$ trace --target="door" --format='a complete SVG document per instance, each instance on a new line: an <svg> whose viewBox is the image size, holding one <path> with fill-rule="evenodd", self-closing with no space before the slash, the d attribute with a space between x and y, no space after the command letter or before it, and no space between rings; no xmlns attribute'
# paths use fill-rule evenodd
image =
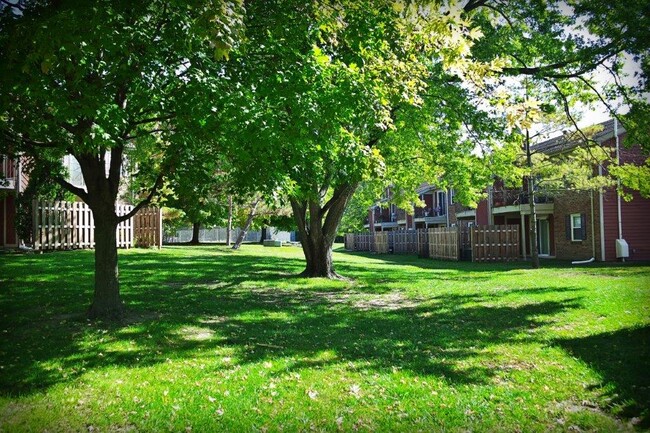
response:
<svg viewBox="0 0 650 433"><path fill-rule="evenodd" d="M546 219L539 219L538 222L538 240L539 256L546 256L550 255L550 230L549 221Z"/></svg>

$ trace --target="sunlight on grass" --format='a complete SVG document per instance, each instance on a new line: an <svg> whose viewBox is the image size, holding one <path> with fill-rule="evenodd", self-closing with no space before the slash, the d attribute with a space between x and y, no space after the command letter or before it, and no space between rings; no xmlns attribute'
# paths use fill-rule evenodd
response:
<svg viewBox="0 0 650 433"><path fill-rule="evenodd" d="M628 431L650 427L650 364L650 266L607 266L596 264L574 269L563 263L545 262L545 269L531 270L525 263L483 264L439 262L407 256L381 256L335 252L336 269L351 281L296 278L304 266L300 248L268 248L246 245L239 251L213 246L120 251L121 290L130 312L122 324L90 323L83 317L92 295L92 251L0 257L0 302L2 314L0 333L0 432L29 431L418 431L523 431L527 432Z"/></svg>

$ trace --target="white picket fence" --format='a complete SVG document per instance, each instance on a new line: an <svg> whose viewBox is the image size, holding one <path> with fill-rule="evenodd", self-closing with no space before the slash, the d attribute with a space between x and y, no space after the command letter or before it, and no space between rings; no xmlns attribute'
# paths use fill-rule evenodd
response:
<svg viewBox="0 0 650 433"><path fill-rule="evenodd" d="M94 248L95 244L94 235L94 221L92 212L86 204L81 202L49 201L34 201L33 206L33 249L42 251L47 250ZM135 217L120 223L116 230L117 244L118 248L129 248L135 246L135 241L138 241L139 246L161 246L162 220L161 209L149 207L140 210ZM118 215L125 215L133 209L132 205L117 204L116 209Z"/></svg>

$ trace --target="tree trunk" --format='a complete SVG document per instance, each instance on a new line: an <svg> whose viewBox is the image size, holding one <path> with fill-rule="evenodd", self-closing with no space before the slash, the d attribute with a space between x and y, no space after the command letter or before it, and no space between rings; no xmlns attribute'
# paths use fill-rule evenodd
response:
<svg viewBox="0 0 650 433"><path fill-rule="evenodd" d="M301 243L306 261L306 267L300 276L307 277L321 277L333 279L340 279L344 278L335 271L332 260L332 248L341 219L349 201L356 189L357 184L345 184L336 188L330 200L322 206L319 201L311 200L300 201L294 198L291 199L291 204L300 235Z"/></svg>
<svg viewBox="0 0 650 433"><path fill-rule="evenodd" d="M267 236L267 232L268 230L266 225L263 225L261 229L261 235L259 243L263 245L265 240Z"/></svg>
<svg viewBox="0 0 650 433"><path fill-rule="evenodd" d="M332 253L333 239L336 233L332 236L324 233L320 236L308 235L306 239L301 242L306 261L306 268L300 275L304 277L322 277L332 279L340 279L344 278L335 271L332 260Z"/></svg>
<svg viewBox="0 0 650 433"><path fill-rule="evenodd" d="M228 195L228 218L226 232L226 245L229 246L231 245L232 226L233 212L233 204L232 195Z"/></svg>
<svg viewBox="0 0 650 433"><path fill-rule="evenodd" d="M534 177L532 173L532 159L530 145L530 138L529 131L527 128L526 132L525 143L524 143L526 152L527 164L530 173L527 179L527 188L530 211L530 229L529 231L531 243L531 247L532 267L535 269L539 268L540 264L539 259L537 229L537 220L535 200L535 192Z"/></svg>
<svg viewBox="0 0 650 433"><path fill-rule="evenodd" d="M199 239L200 235L200 223L198 222L194 222L193 224L192 237L190 241L190 244L194 245L198 245L200 243Z"/></svg>
<svg viewBox="0 0 650 433"><path fill-rule="evenodd" d="M105 319L120 319L124 313L124 306L120 297L118 273L118 261L116 231L117 225L117 217L114 211L110 212L103 211L97 212L93 210L93 215L95 223L94 235L95 243L95 285L93 301L88 313L89 318L94 319L100 318Z"/></svg>
<svg viewBox="0 0 650 433"><path fill-rule="evenodd" d="M240 231L237 239L235 243L231 248L235 250L239 248L243 242L255 216L256 209L258 204L260 200L256 199L251 205L250 211L244 226Z"/></svg>
<svg viewBox="0 0 650 433"><path fill-rule="evenodd" d="M535 269L539 268L540 264L539 259L538 245L537 230L537 220L533 179L532 177L528 177L528 192L530 211L530 231L531 247L532 267Z"/></svg>

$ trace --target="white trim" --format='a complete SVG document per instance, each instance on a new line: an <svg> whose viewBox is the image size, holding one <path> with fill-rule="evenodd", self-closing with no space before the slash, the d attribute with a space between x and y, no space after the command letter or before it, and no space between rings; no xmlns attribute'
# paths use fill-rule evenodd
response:
<svg viewBox="0 0 650 433"><path fill-rule="evenodd" d="M474 208L473 210L469 210L458 212L456 214L457 219L468 218L475 218L476 216L476 211Z"/></svg>
<svg viewBox="0 0 650 433"><path fill-rule="evenodd" d="M585 240L581 238L576 238L575 235L574 230L576 229L580 229L580 230L584 229L582 226L582 217L580 213L574 213L570 214L570 221L571 237L571 241L581 241ZM579 226L574 225L574 217L576 217L576 215L580 222Z"/></svg>
<svg viewBox="0 0 650 433"><path fill-rule="evenodd" d="M8 219L7 214L7 207L6 205L7 201L6 197L3 200L3 245L1 246L5 247L9 245L7 245L7 241L6 228Z"/></svg>
<svg viewBox="0 0 650 433"><path fill-rule="evenodd" d="M526 231L525 220L525 216L522 212L521 217L521 232L522 240L521 244L522 250L522 258L526 259Z"/></svg>
<svg viewBox="0 0 650 433"><path fill-rule="evenodd" d="M602 186L599 190L599 225L601 261L606 261L605 239L604 216L604 202L603 191ZM603 173L603 169L602 165L599 165L598 170L601 177Z"/></svg>
<svg viewBox="0 0 650 433"><path fill-rule="evenodd" d="M617 181L617 208L618 230L618 239L623 240L622 225L622 220L621 197L621 183L620 178ZM620 165L619 139L618 130L618 123L617 118L614 118L614 130L616 149L616 153L617 165L621 166ZM621 261L625 261L624 256Z"/></svg>
<svg viewBox="0 0 650 433"><path fill-rule="evenodd" d="M537 219L538 229L537 227L538 241L538 250L540 251L538 255L540 257L550 257L551 243L550 223L547 218ZM548 248L548 253L541 253L542 245L542 231L541 229L544 222L547 230L546 233L546 239L547 245L543 245Z"/></svg>

